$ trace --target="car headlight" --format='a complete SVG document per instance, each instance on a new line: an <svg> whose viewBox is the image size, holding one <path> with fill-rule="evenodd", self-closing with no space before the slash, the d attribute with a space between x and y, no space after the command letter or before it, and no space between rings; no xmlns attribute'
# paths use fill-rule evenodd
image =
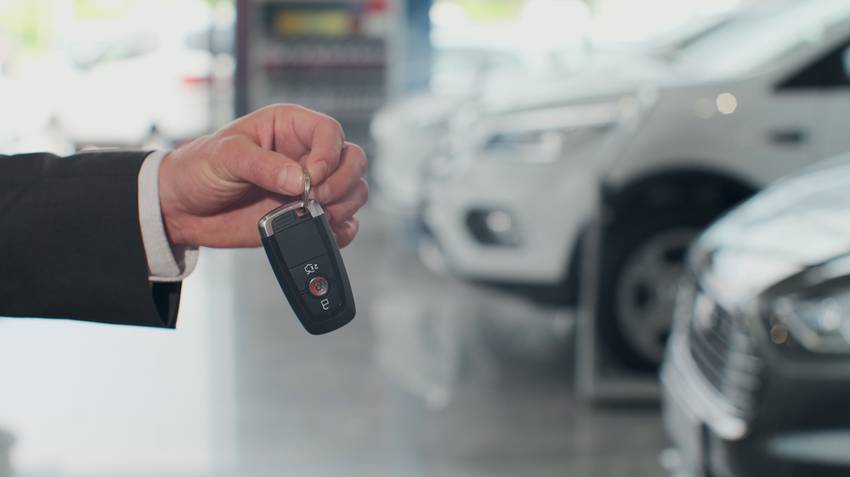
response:
<svg viewBox="0 0 850 477"><path fill-rule="evenodd" d="M481 129L483 133L479 145L481 152L489 158L531 162L552 162L563 157L569 157L580 149L595 143L605 134L624 120L626 110L632 110L634 101L624 101L629 96L608 102L554 107L545 109L517 112L492 118L482 124Z"/></svg>
<svg viewBox="0 0 850 477"><path fill-rule="evenodd" d="M768 322L770 340L779 345L792 346L798 345L810 352L828 354L850 354L850 288L845 287L836 289L819 290L815 293L807 292L789 295L774 299L771 304Z"/></svg>
<svg viewBox="0 0 850 477"><path fill-rule="evenodd" d="M490 136L486 141L483 147L483 151L489 158L518 161L547 163L555 161L564 156L565 151L575 151L591 142L601 133L609 129L611 125L603 126L589 127L563 131L556 130L499 132Z"/></svg>

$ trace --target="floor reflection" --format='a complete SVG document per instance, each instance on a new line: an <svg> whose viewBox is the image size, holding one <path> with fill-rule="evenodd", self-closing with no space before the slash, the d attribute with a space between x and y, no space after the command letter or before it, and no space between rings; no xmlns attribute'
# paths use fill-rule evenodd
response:
<svg viewBox="0 0 850 477"><path fill-rule="evenodd" d="M344 254L357 298L358 316L352 324L328 336L310 337L293 317L261 251L204 251L197 274L186 284L180 330L166 333L45 324L4 326L0 338L0 358L25 360L24 371L0 364L10 391L0 395L0 420L19 438L13 452L18 477L77 476L246 476L394 476L416 477L661 475L657 457L665 442L656 409L591 409L577 405L572 397L571 317L427 272L375 211L365 211L361 239ZM50 332L52 358L38 363L39 350L29 352L27 346ZM61 398L34 399L33 379ZM8 477L6 466L0 432L0 477ZM83 358L66 359L87 348Z"/></svg>
<svg viewBox="0 0 850 477"><path fill-rule="evenodd" d="M12 449L15 442L14 436L10 433L0 428L0 477L12 477L13 474L11 456Z"/></svg>
<svg viewBox="0 0 850 477"><path fill-rule="evenodd" d="M256 475L455 476L660 475L657 456L664 442L656 410L595 410L578 406L572 398L571 317L427 272L374 212L364 216L364 234L345 255L358 303L359 316L352 325L328 337L308 337L288 310L260 251L240 253L235 298L239 312L236 351L237 440L240 470Z"/></svg>

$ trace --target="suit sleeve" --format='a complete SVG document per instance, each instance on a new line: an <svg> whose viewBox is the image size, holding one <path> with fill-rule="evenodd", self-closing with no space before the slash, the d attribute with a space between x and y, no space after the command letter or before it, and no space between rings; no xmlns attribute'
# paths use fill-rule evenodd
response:
<svg viewBox="0 0 850 477"><path fill-rule="evenodd" d="M148 152L93 152L63 158L47 154L0 156L0 316L72 319L105 323L173 328L176 324L180 293L180 283L151 283L140 228L138 202L138 172Z"/></svg>

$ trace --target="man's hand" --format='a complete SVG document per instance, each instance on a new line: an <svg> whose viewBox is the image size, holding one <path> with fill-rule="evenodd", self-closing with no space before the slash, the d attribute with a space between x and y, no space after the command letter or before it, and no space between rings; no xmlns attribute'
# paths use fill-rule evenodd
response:
<svg viewBox="0 0 850 477"><path fill-rule="evenodd" d="M358 232L359 224L354 215L368 200L368 187L363 178L367 164L365 153L359 146L346 142L340 124L328 116L294 105L275 105L263 109L237 120L215 134L200 138L174 151L165 158L160 168L160 199L166 231L172 244L223 248L256 247L261 244L256 224L262 216L283 204L297 199L304 191L303 166L309 171L314 187L311 196L324 206L340 246L347 246Z"/></svg>

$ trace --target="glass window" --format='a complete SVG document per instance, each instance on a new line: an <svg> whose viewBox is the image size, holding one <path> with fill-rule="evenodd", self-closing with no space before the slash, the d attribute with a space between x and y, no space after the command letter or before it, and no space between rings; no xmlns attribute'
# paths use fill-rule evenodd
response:
<svg viewBox="0 0 850 477"><path fill-rule="evenodd" d="M850 3L843 1L823 1L787 2L779 5L773 4L753 9L734 21L726 24L712 33L694 42L680 51L676 58L678 65L685 70L708 76L734 76L756 70L778 57L806 44L821 42L823 33L832 25L846 19L850 13Z"/></svg>
<svg viewBox="0 0 850 477"><path fill-rule="evenodd" d="M781 85L781 89L833 88L850 86L850 50L846 44L819 59Z"/></svg>

